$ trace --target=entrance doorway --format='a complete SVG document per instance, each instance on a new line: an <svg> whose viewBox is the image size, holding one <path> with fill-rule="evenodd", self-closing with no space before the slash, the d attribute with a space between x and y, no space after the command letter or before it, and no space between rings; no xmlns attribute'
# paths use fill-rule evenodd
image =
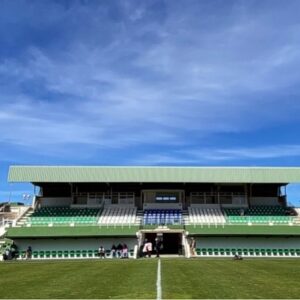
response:
<svg viewBox="0 0 300 300"><path fill-rule="evenodd" d="M161 240L162 244L161 254L177 254L182 255L182 233L145 233L145 239L146 239L151 242L153 246L153 250L155 251L154 247L155 245L155 240L157 237Z"/></svg>

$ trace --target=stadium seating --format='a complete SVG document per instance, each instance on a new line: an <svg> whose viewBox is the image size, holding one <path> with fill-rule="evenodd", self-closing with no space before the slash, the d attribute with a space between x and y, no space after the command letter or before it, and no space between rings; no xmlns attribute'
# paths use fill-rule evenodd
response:
<svg viewBox="0 0 300 300"><path fill-rule="evenodd" d="M234 208L225 208L224 211L226 216L227 222L232 223L255 223L266 224L271 223L282 224L286 224L292 221L293 217L286 215L286 208L279 206L254 206L248 209Z"/></svg>
<svg viewBox="0 0 300 300"><path fill-rule="evenodd" d="M181 224L182 220L182 211L178 209L146 209L148 210L144 210L144 225L170 225Z"/></svg>
<svg viewBox="0 0 300 300"><path fill-rule="evenodd" d="M73 250L47 250L33 251L32 255L32 259L75 259L81 258L79 259L86 258L99 258L98 251L97 249L87 249L75 250L71 249ZM16 256L20 259L24 259L25 257L25 251L19 251ZM133 258L134 254L134 250L130 249L128 252L128 256L129 258ZM105 256L107 258L112 258L110 251L111 250L107 250Z"/></svg>
<svg viewBox="0 0 300 300"><path fill-rule="evenodd" d="M137 210L136 207L128 206L121 207L115 206L111 206L104 208L104 209L99 219L99 224L106 225L120 225L133 224L135 223Z"/></svg>
<svg viewBox="0 0 300 300"><path fill-rule="evenodd" d="M189 214L189 220L190 224L222 224L226 223L226 220L220 208L204 208L194 207L190 207L188 208Z"/></svg>
<svg viewBox="0 0 300 300"><path fill-rule="evenodd" d="M295 249L277 248L273 249L261 248L196 248L196 256L205 257L209 256L216 257L218 256L223 257L232 257L237 254L243 257L300 257L300 249Z"/></svg>
<svg viewBox="0 0 300 300"><path fill-rule="evenodd" d="M98 214L100 213L99 209L89 208L80 208L58 207L42 207L34 212L28 219L26 224L34 225L38 225L59 224L68 224L72 223L85 224L90 224L97 223L98 218Z"/></svg>

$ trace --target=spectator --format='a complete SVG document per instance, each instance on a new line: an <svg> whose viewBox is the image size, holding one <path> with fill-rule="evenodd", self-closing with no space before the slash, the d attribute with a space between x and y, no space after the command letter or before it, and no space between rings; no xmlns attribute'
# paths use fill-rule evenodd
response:
<svg viewBox="0 0 300 300"><path fill-rule="evenodd" d="M147 241L149 240L145 239L142 245L142 257L146 257L147 251L146 244L149 242Z"/></svg>
<svg viewBox="0 0 300 300"><path fill-rule="evenodd" d="M190 249L191 249L191 253L193 256L196 255L196 242L194 238L191 238Z"/></svg>
<svg viewBox="0 0 300 300"><path fill-rule="evenodd" d="M160 253L162 245L162 241L157 237L155 239L155 243L156 257L159 257L160 255Z"/></svg>
<svg viewBox="0 0 300 300"><path fill-rule="evenodd" d="M151 258L152 248L152 243L149 241L147 241L144 246L143 251L144 255L145 255L147 254L149 258Z"/></svg>
<svg viewBox="0 0 300 300"><path fill-rule="evenodd" d="M16 259L17 257L18 248L16 244L13 242L11 246L11 257L12 259Z"/></svg>
<svg viewBox="0 0 300 300"><path fill-rule="evenodd" d="M27 250L26 251L26 259L31 259L32 255L32 250L31 246L28 246Z"/></svg>
<svg viewBox="0 0 300 300"><path fill-rule="evenodd" d="M3 260L10 260L11 258L11 253L9 248L7 247L4 252L3 256Z"/></svg>
<svg viewBox="0 0 300 300"><path fill-rule="evenodd" d="M128 248L126 244L124 242L122 252L122 258L128 258Z"/></svg>
<svg viewBox="0 0 300 300"><path fill-rule="evenodd" d="M117 247L117 257L120 258L122 257L123 247L121 243L119 243Z"/></svg>
<svg viewBox="0 0 300 300"><path fill-rule="evenodd" d="M100 246L98 250L99 258L103 258L104 260L105 256L105 250L103 246Z"/></svg>
<svg viewBox="0 0 300 300"><path fill-rule="evenodd" d="M117 249L114 243L111 248L111 257L114 258L116 257L116 253Z"/></svg>

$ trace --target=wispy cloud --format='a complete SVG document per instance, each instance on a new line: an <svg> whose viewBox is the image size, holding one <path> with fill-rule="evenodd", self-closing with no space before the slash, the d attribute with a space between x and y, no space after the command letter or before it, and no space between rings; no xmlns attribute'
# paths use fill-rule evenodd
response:
<svg viewBox="0 0 300 300"><path fill-rule="evenodd" d="M22 5L23 12L17 28L10 27L11 35L27 35L21 29L22 23L32 36L32 42L25 41L20 55L0 55L0 75L2 92L0 98L0 142L8 147L24 147L35 153L39 148L49 154L61 155L66 148L81 149L85 146L88 153L98 149L138 147L142 145L184 145L188 146L216 134L248 132L270 126L298 120L300 110L299 93L296 87L299 82L300 38L297 34L300 24L296 11L299 6L298 1L291 1L291 6L266 1L260 5L253 1L245 2L235 1L219 6L219 2L212 1L206 2L190 1L188 6L184 2L134 1L83 4L78 1L65 6L51 1L42 4ZM224 152L215 153L217 159L244 155L241 149L239 153ZM8 26L12 13L8 8L2 24ZM40 27L49 35L48 39L40 41ZM13 5L5 1L6 8ZM277 20L283 18L280 27ZM26 25L30 16L30 27ZM50 13L44 18L45 10Z"/></svg>
<svg viewBox="0 0 300 300"><path fill-rule="evenodd" d="M202 148L190 150L174 151L170 151L167 153L162 153L142 156L132 161L133 164L144 165L196 165L223 164L229 162L233 165L238 164L242 161L247 161L250 165L254 163L261 165L270 159L286 158L295 157L300 157L300 145L275 145L271 146L267 146L246 148Z"/></svg>

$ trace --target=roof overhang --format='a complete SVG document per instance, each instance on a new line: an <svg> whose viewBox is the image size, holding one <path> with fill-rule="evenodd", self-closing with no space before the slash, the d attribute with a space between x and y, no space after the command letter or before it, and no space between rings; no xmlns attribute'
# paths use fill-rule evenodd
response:
<svg viewBox="0 0 300 300"><path fill-rule="evenodd" d="M12 166L9 168L8 181L12 182L53 183L89 183L101 183L145 183L149 182L190 183L276 183L280 184L289 183L300 183L300 167L143 167L137 166L133 167L123 166Z"/></svg>

